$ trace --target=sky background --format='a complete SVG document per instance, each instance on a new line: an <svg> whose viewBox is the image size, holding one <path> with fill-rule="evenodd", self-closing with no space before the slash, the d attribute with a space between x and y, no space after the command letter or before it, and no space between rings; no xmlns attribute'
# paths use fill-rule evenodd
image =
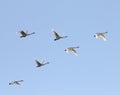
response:
<svg viewBox="0 0 120 95"><path fill-rule="evenodd" d="M118 0L0 0L0 29L1 33L0 38L0 64L1 62L0 71L0 95L120 95L120 38L120 1ZM62 39L54 42L54 36L51 31L52 27L61 35L67 35L69 38ZM45 59L51 63L40 68L36 68L36 65L34 61L35 58L39 60ZM79 53L77 57L71 53L65 53L64 49L73 46L79 46L80 48L75 50ZM101 39L97 39L93 37L95 33L100 32L104 32L109 31L106 35L107 41L105 42ZM20 34L15 33L21 30L28 30L29 33L35 32L35 34L24 38L20 38ZM25 81L20 86L16 85L9 85L9 82L16 80L21 80L21 79Z"/></svg>

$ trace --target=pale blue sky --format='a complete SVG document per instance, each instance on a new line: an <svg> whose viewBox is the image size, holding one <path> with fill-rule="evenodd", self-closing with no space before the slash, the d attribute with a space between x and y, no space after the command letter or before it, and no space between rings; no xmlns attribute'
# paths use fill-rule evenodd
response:
<svg viewBox="0 0 120 95"><path fill-rule="evenodd" d="M0 95L120 95L120 46L119 42L120 28L120 1L118 0L56 0L0 0L0 25L1 29L0 44L0 64L1 62L0 71ZM59 34L63 34L68 36L68 38L57 41L53 41L54 37L51 31L53 27ZM33 58L37 58L40 62L44 58L51 63L50 64L40 68L36 68L36 65ZM104 32L108 30L108 34L106 34L107 41L105 42L101 39L96 39L93 37L95 32ZM75 50L79 53L77 57L70 53L68 54L65 53L64 49L72 46L79 46L80 48ZM34 32L37 34L21 39L19 36L21 35L15 33L20 30L28 30L29 33ZM10 81L23 79L24 81L21 86L13 85L8 85Z"/></svg>

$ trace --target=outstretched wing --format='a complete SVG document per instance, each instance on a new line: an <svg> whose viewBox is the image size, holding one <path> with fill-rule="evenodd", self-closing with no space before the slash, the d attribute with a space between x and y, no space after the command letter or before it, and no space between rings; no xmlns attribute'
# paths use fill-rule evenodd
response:
<svg viewBox="0 0 120 95"><path fill-rule="evenodd" d="M16 80L15 84L19 85L21 84L17 81Z"/></svg>
<svg viewBox="0 0 120 95"><path fill-rule="evenodd" d="M99 36L100 37L105 41L107 40L104 34L101 33Z"/></svg>
<svg viewBox="0 0 120 95"><path fill-rule="evenodd" d="M44 58L41 62L42 65L46 60Z"/></svg>
<svg viewBox="0 0 120 95"><path fill-rule="evenodd" d="M74 48L71 48L71 51L74 55L78 56L78 54Z"/></svg>
<svg viewBox="0 0 120 95"><path fill-rule="evenodd" d="M37 66L41 66L42 65L39 61L35 59L35 61L37 65Z"/></svg>
<svg viewBox="0 0 120 95"><path fill-rule="evenodd" d="M53 29L52 30L52 31L56 38L60 37L58 33Z"/></svg>
<svg viewBox="0 0 120 95"><path fill-rule="evenodd" d="M27 33L23 31L20 31L21 35L23 36L27 36Z"/></svg>

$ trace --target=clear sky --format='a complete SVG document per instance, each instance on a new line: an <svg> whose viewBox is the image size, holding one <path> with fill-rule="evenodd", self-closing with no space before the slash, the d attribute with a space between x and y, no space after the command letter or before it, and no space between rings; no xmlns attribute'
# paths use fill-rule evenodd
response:
<svg viewBox="0 0 120 95"><path fill-rule="evenodd" d="M0 64L1 62L0 71L0 95L120 95L120 41L119 37L120 33L120 0L0 0L0 27L1 31L0 40ZM51 31L53 27L59 34L68 36L68 38L62 39L54 42L54 36ZM35 58L39 60L45 59L51 63L43 67L37 68L34 60ZM71 53L65 53L64 49L72 46L79 46L80 48L76 49L78 53L78 56L76 56ZM105 35L107 39L106 43L101 39L97 39L93 37L95 33L100 32L105 32L105 31L109 32ZM20 38L20 34L15 33L20 30L26 30L30 33L35 31L35 34L24 38ZM9 85L9 82L16 80L20 80L24 80L20 86L16 85Z"/></svg>

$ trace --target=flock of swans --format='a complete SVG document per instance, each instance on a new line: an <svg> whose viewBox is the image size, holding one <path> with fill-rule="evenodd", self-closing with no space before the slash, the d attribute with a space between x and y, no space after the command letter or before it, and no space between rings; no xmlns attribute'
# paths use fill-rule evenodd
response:
<svg viewBox="0 0 120 95"><path fill-rule="evenodd" d="M76 56L78 56L78 54L76 50L76 48L79 48L79 46L75 46L77 47L69 47L64 50L66 53L67 53L71 52L72 53ZM101 38L105 41L107 41L106 37L105 36L106 33L109 33L107 32L102 32L104 33L99 32L97 33L95 33L94 36L96 38ZM54 40L55 41L59 40L63 38L67 38L69 36L62 36L57 33L54 29L50 30L52 31L55 37ZM29 31L24 31L22 30L16 33L20 33L21 34L20 38L22 38L35 34L35 32L29 33L27 32ZM41 62L36 59L34 59L36 64L36 67L40 67L45 65L48 64L49 64L49 62L45 62L45 59L41 61ZM24 81L22 80L17 80L10 82L9 85L19 85L22 84L20 83Z"/></svg>

